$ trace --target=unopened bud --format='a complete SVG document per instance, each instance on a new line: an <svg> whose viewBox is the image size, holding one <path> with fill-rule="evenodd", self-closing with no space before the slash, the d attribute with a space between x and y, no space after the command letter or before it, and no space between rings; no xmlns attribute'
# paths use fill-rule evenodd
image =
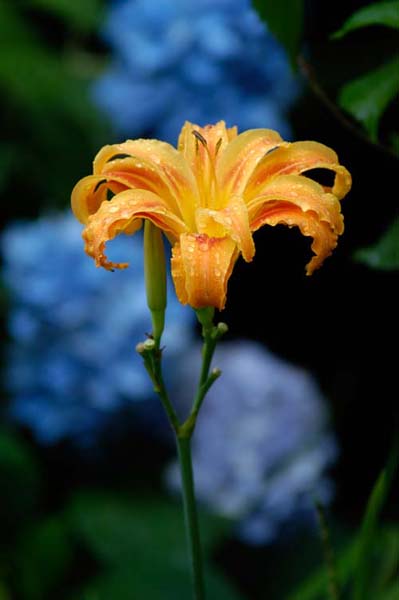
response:
<svg viewBox="0 0 399 600"><path fill-rule="evenodd" d="M144 344L143 342L144 351L151 351L155 349L156 345L156 343L154 339L150 338L146 340L145 340Z"/></svg>
<svg viewBox="0 0 399 600"><path fill-rule="evenodd" d="M159 343L164 327L164 319L167 300L167 292L166 269L164 247L161 230L146 219L144 227L144 266L147 302L149 308L151 313L154 339Z"/></svg>
<svg viewBox="0 0 399 600"><path fill-rule="evenodd" d="M228 331L228 326L227 324L223 322L219 322L217 325L217 329L220 336L225 335Z"/></svg>
<svg viewBox="0 0 399 600"><path fill-rule="evenodd" d="M143 342L141 342L136 345L136 352L140 354L140 355L144 353L145 351L146 350Z"/></svg>

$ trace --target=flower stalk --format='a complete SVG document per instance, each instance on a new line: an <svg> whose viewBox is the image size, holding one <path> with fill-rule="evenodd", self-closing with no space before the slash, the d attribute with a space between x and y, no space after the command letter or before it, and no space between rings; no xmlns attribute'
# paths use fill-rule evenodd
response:
<svg viewBox="0 0 399 600"><path fill-rule="evenodd" d="M220 369L215 368L210 370L211 363L218 340L227 332L227 324L219 323L216 327L213 323L214 308L196 310L198 320L202 326L202 333L204 341L202 351L202 365L197 389L189 415L185 421L181 423L170 399L164 382L162 370L162 351L159 346L160 341L150 338L136 346L137 352L142 356L144 364L154 386L154 390L159 396L174 434L178 456L181 476L185 526L193 585L193 600L205 600L205 590L201 544L196 501L191 452L191 441L195 428L198 414L207 392L221 374Z"/></svg>

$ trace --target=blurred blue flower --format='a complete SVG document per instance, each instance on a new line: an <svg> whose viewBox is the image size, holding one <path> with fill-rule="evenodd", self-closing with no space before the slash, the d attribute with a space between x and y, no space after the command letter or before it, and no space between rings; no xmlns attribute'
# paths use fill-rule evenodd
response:
<svg viewBox="0 0 399 600"><path fill-rule="evenodd" d="M131 269L112 273L95 268L91 259L84 254L80 225L72 215L60 214L43 217L36 221L10 225L2 235L1 243L4 262L3 277L10 294L9 333L11 340L8 346L5 374L6 386L11 395L10 414L15 420L31 428L40 442L51 444L68 437L83 445L92 443L116 412L130 403L144 400L153 393L151 384L134 347L151 328L145 293L142 265L142 241L140 233L133 237L120 236L109 246L116 260L131 254ZM192 311L184 309L175 298L173 286L170 286L164 342L168 349L167 360L175 361L178 352L183 352L191 340Z"/></svg>
<svg viewBox="0 0 399 600"><path fill-rule="evenodd" d="M246 341L219 344L214 364L222 369L222 376L209 391L199 416L192 449L197 496L209 509L238 521L238 534L249 543L267 542L276 537L281 526L294 522L299 517L310 517L314 512L314 499L318 498L323 503L328 503L332 495L332 486L325 471L333 463L337 453L337 447L333 436L328 429L328 415L325 401L311 375L273 355L257 343ZM187 393L191 391L198 363L198 351L191 350L180 363L180 386L174 394L181 410L186 410ZM167 472L167 480L172 489L178 489L180 481L177 464L173 464Z"/></svg>
<svg viewBox="0 0 399 600"><path fill-rule="evenodd" d="M202 125L224 119L229 126L238 125L240 130L259 127L275 128L287 139L291 132L284 116L298 93L298 84L291 73L284 50L269 33L248 0L163 0L153 3L143 0L119 0L111 3L103 34L112 51L112 61L106 72L95 84L93 94L95 103L108 114L118 134L134 137L149 133L153 136L175 143L183 122L188 120Z"/></svg>

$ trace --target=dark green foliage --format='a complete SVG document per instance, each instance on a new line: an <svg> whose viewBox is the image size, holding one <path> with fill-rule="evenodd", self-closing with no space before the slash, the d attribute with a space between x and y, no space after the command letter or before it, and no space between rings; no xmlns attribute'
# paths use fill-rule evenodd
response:
<svg viewBox="0 0 399 600"><path fill-rule="evenodd" d="M354 255L354 259L372 268L384 270L399 270L399 216L391 224L383 236L373 245L366 248L362 248L356 251Z"/></svg>
<svg viewBox="0 0 399 600"><path fill-rule="evenodd" d="M296 67L296 61L299 51L300 43L302 39L304 12L303 0L281 0L277 2L273 0L253 0L254 5L259 14L266 23L268 27L285 48L290 58L292 66Z"/></svg>
<svg viewBox="0 0 399 600"><path fill-rule="evenodd" d="M82 35L90 33L97 24L100 13L99 2L77 3L48 1L14 2L0 1L0 123L2 131L2 142L0 148L0 190L13 201L6 206L7 216L30 214L36 211L39 204L50 206L55 203L66 205L69 199L70 189L78 177L90 163L93 154L105 139L104 129L88 98L88 84L99 67L95 58L86 50L87 39ZM55 40L44 37L40 28L41 20L52 18ZM87 7L82 13L81 5Z"/></svg>
<svg viewBox="0 0 399 600"><path fill-rule="evenodd" d="M344 24L332 37L334 39L339 39L351 31L361 28L374 25L380 25L399 29L399 4L398 0L393 0L393 1L373 3L360 9L351 15Z"/></svg>

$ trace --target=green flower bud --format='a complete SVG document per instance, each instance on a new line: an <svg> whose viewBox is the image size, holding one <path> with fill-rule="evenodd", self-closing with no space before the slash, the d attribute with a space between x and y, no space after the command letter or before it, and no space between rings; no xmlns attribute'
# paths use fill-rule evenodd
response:
<svg viewBox="0 0 399 600"><path fill-rule="evenodd" d="M144 266L147 302L149 308L151 312L154 339L158 346L164 327L164 323L165 311L167 303L166 278L166 269L164 247L161 231L147 219L144 226Z"/></svg>

